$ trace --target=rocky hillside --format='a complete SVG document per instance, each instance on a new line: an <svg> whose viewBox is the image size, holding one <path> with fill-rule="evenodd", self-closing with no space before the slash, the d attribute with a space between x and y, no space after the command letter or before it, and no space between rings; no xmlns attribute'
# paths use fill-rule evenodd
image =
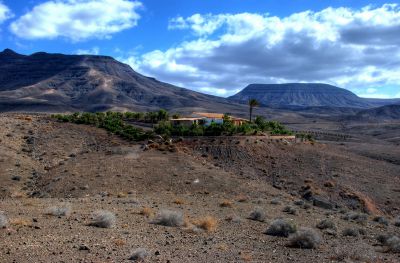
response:
<svg viewBox="0 0 400 263"><path fill-rule="evenodd" d="M262 104L268 106L283 108L310 107L318 107L322 106L326 107L363 108L369 108L394 102L382 100L377 101L361 98L357 96L348 90L325 84L309 83L290 83L286 84L253 84L249 85L240 92L228 98L234 102L244 103L253 98L257 99Z"/></svg>
<svg viewBox="0 0 400 263"><path fill-rule="evenodd" d="M364 110L359 111L358 113L352 116L347 117L348 120L361 121L387 121L400 120L400 105L386 105L388 106L384 106L376 108Z"/></svg>
<svg viewBox="0 0 400 263"><path fill-rule="evenodd" d="M197 110L202 109L213 109L222 108L228 110L231 105L224 99L199 93L160 82L155 79L146 77L132 70L128 65L121 63L110 57L102 56L50 54L41 52L29 56L18 54L11 50L7 49L0 53L0 111L83 111L95 111L113 109L121 109L144 110L160 108L171 109L180 109L188 108Z"/></svg>

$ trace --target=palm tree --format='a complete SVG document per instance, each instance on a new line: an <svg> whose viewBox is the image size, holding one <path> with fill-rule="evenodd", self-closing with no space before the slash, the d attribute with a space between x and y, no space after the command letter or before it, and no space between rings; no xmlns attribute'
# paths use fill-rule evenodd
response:
<svg viewBox="0 0 400 263"><path fill-rule="evenodd" d="M248 102L249 107L250 121L251 122L252 122L252 118L253 108L257 107L259 106L259 102L255 99L250 99Z"/></svg>

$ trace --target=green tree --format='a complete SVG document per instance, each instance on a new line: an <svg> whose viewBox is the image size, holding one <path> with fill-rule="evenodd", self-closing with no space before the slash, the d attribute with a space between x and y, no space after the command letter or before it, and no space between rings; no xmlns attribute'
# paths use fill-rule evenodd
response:
<svg viewBox="0 0 400 263"><path fill-rule="evenodd" d="M248 101L249 109L249 119L251 123L252 121L252 116L253 110L254 108L259 106L259 102L255 99L251 99Z"/></svg>

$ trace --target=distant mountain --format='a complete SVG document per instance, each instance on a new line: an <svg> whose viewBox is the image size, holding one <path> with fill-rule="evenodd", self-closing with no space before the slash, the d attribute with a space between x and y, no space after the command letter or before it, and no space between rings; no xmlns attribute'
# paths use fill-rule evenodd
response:
<svg viewBox="0 0 400 263"><path fill-rule="evenodd" d="M330 107L353 108L370 108L396 102L395 100L391 101L368 99L360 98L350 91L327 84L309 83L290 83L286 84L250 84L240 92L228 98L231 102L246 103L249 99L253 98L257 99L262 105L267 106L281 108L290 108L294 109L306 107Z"/></svg>
<svg viewBox="0 0 400 263"><path fill-rule="evenodd" d="M146 77L134 71L127 65L119 62L111 57L103 56L75 55L51 54L42 52L33 54L29 56L18 54L11 50L7 49L0 53L0 111L98 111L114 109L148 110L157 108L188 110L215 110L220 109L227 112L236 107L223 98L203 94L181 88Z"/></svg>
<svg viewBox="0 0 400 263"><path fill-rule="evenodd" d="M385 121L391 121L396 120L400 121L400 105L387 105L385 106L363 110L360 111L354 115L349 116L345 117L346 120L357 121L372 121L376 122Z"/></svg>

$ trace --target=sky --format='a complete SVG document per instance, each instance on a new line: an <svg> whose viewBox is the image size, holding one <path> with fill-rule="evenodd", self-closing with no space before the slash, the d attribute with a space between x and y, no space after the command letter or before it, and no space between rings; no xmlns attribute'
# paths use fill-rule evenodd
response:
<svg viewBox="0 0 400 263"><path fill-rule="evenodd" d="M251 83L317 82L330 84L348 89L362 97L387 98L400 98L400 2L375 0L164 0L0 0L0 49L10 48L19 53L30 54L41 51L53 53L107 55L127 64L140 73L172 84L202 92L225 97L236 93Z"/></svg>

